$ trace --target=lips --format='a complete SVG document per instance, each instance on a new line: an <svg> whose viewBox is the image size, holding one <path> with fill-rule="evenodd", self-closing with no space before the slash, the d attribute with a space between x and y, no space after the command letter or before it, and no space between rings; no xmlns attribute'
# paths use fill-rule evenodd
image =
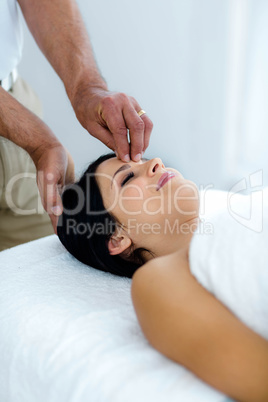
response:
<svg viewBox="0 0 268 402"><path fill-rule="evenodd" d="M174 172L165 172L160 178L157 185L157 191L170 179L176 176Z"/></svg>

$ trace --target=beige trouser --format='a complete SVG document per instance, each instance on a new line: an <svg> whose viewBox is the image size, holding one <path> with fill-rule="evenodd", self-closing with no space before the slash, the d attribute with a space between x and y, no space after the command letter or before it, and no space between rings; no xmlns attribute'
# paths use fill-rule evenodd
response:
<svg viewBox="0 0 268 402"><path fill-rule="evenodd" d="M49 217L42 207L36 181L36 170L33 162L26 151L16 145L12 142L0 136L0 251L32 240L52 234L53 230ZM42 109L40 101L29 85L19 77L10 92L18 101L41 118L42 116Z"/></svg>

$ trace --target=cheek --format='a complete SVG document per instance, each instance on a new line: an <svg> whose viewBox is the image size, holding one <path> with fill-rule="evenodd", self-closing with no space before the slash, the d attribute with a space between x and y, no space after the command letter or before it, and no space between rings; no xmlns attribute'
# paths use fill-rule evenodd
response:
<svg viewBox="0 0 268 402"><path fill-rule="evenodd" d="M130 215L139 214L142 209L143 204L145 195L144 192L143 187L143 183L139 180L135 180L135 183L129 183L127 186L123 187L119 197L118 200L117 208L123 213L127 215Z"/></svg>
<svg viewBox="0 0 268 402"><path fill-rule="evenodd" d="M117 207L126 215L130 216L136 215L135 217L139 220L149 220L156 219L155 216L164 213L165 200L164 199L164 194L160 192L152 191L148 185L143 179L136 179L135 182L129 184L121 191ZM155 191L155 185L153 185L154 189Z"/></svg>
<svg viewBox="0 0 268 402"><path fill-rule="evenodd" d="M183 215L189 216L198 213L199 205L199 193L196 185L192 182L187 180L185 183L178 188L177 189L174 194L174 206L177 212Z"/></svg>

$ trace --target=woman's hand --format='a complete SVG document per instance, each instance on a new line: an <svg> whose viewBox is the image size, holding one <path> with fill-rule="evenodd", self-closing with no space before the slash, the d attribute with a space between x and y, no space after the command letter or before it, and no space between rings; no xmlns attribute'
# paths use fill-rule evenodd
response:
<svg viewBox="0 0 268 402"><path fill-rule="evenodd" d="M85 85L79 87L74 96L72 102L77 118L85 129L92 135L97 138L108 147L116 152L119 158L126 162L130 160L139 161L148 146L153 124L146 114L139 116L138 112L142 109L135 99L123 93L111 92L104 88ZM129 129L130 145L128 141L127 133Z"/></svg>

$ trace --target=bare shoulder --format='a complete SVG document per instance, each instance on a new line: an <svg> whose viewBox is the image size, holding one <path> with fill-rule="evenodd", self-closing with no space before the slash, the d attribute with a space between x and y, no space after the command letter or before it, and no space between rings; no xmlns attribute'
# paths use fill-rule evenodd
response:
<svg viewBox="0 0 268 402"><path fill-rule="evenodd" d="M156 298L159 303L166 301L179 303L184 301L187 294L187 298L197 283L196 279L191 275L187 254L183 252L176 252L171 254L153 259L148 262L138 269L133 276L131 291L133 303L136 310L144 309L145 304L150 304L156 302Z"/></svg>
<svg viewBox="0 0 268 402"><path fill-rule="evenodd" d="M176 253L151 260L143 266L134 274L132 284L132 300L141 329L152 346L171 359L183 365L209 384L226 393L236 400L250 401L268 401L267 369L268 355L268 342L252 331L241 322L218 300L214 296L201 286L190 272L188 260L182 253Z"/></svg>
<svg viewBox="0 0 268 402"><path fill-rule="evenodd" d="M184 277L188 277L190 275L190 271L188 259L186 252L179 251L168 255L155 258L151 260L146 263L135 272L132 278L132 287L137 287L141 284L147 283L148 281L152 281L156 282L165 278L168 282L170 279L171 283L174 279L179 279L183 280Z"/></svg>

